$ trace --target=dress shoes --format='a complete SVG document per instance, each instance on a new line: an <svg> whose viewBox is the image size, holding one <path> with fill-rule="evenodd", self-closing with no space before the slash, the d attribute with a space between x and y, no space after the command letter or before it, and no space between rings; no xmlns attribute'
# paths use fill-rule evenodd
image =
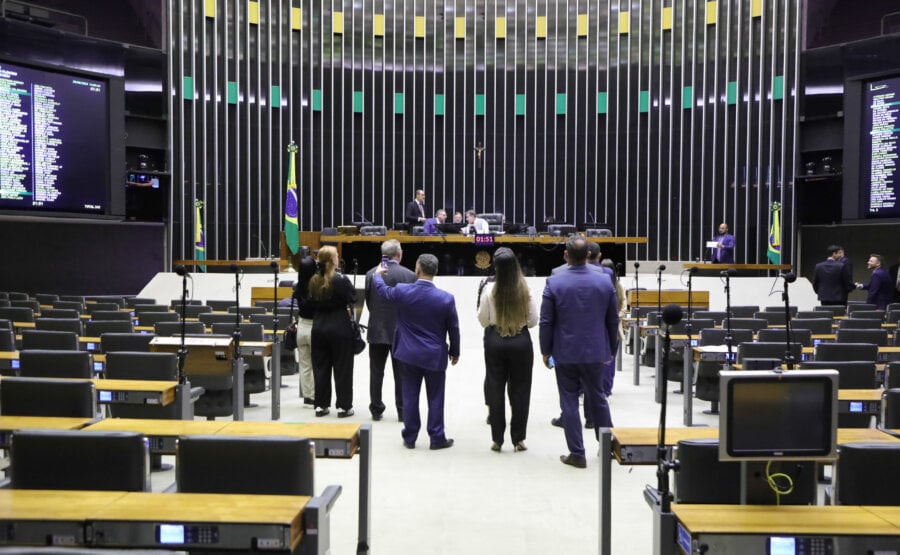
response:
<svg viewBox="0 0 900 555"><path fill-rule="evenodd" d="M323 417L329 414L330 412L329 408L316 407L315 412L315 416L318 417Z"/></svg>
<svg viewBox="0 0 900 555"><path fill-rule="evenodd" d="M410 449L415 449L415 444L413 443L404 441L403 444L405 448Z"/></svg>
<svg viewBox="0 0 900 555"><path fill-rule="evenodd" d="M501 444L494 442L492 442L491 449L492 451L496 452L500 452L501 450Z"/></svg>
<svg viewBox="0 0 900 555"><path fill-rule="evenodd" d="M524 443L524 441L519 441L514 444L514 450L515 452L519 452L526 451L527 447Z"/></svg>
<svg viewBox="0 0 900 555"><path fill-rule="evenodd" d="M564 428L561 417L553 417L550 422L552 426L558 427L560 428Z"/></svg>
<svg viewBox="0 0 900 555"><path fill-rule="evenodd" d="M342 409L338 409L338 413L337 414L338 418L346 418L354 415L355 414L354 410L351 408L346 410Z"/></svg>
<svg viewBox="0 0 900 555"><path fill-rule="evenodd" d="M454 445L454 439L447 438L443 442L432 444L430 447L431 450L436 450L449 448Z"/></svg>
<svg viewBox="0 0 900 555"><path fill-rule="evenodd" d="M577 457L570 454L571 455L564 455L560 456L560 461L564 464L578 468L582 469L586 468L586 459Z"/></svg>
<svg viewBox="0 0 900 555"><path fill-rule="evenodd" d="M303 407L306 408L313 408L315 403L314 399L312 398L304 397L303 400Z"/></svg>
<svg viewBox="0 0 900 555"><path fill-rule="evenodd" d="M382 413L372 413L372 420L374 421L378 421L382 420L383 416Z"/></svg>
<svg viewBox="0 0 900 555"><path fill-rule="evenodd" d="M585 429L593 429L594 427L594 423L591 421L585 421Z"/></svg>

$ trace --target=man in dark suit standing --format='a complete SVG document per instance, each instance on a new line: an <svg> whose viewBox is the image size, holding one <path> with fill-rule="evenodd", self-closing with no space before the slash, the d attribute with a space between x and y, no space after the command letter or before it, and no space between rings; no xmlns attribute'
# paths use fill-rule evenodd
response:
<svg viewBox="0 0 900 555"><path fill-rule="evenodd" d="M872 272L870 280L867 284L857 283L857 288L868 290L867 303L873 304L879 309L884 310L892 300L896 289L896 283L891 281L890 276L887 271L883 267L883 257L878 254L871 254L866 265Z"/></svg>
<svg viewBox="0 0 900 555"><path fill-rule="evenodd" d="M438 260L433 254L422 254L417 260L415 269L416 281L411 284L402 283L392 287L387 285L384 279L387 269L378 267L373 280L377 293L397 307L396 329L392 349L394 358L399 362L402 386L404 427L401 433L405 447L413 450L421 426L419 403L421 385L424 379L428 404L427 430L432 450L452 447L454 440L446 437L444 426L444 400L447 363L454 365L458 362L460 351L460 332L454 297L448 292L438 289L432 281L438 270Z"/></svg>
<svg viewBox="0 0 900 555"><path fill-rule="evenodd" d="M594 413L595 434L599 434L599 427L612 427L608 403L602 392L603 368L612 358L617 348L618 334L618 314L615 288L608 277L589 269L586 264L588 253L587 242L583 236L573 236L566 243L566 256L570 269L549 277L543 293L540 320L540 344L545 366L552 368L550 357L554 358L563 423L569 454L560 457L561 462L579 468L587 467L578 407L578 390L583 387L586 399L590 403Z"/></svg>
<svg viewBox="0 0 900 555"><path fill-rule="evenodd" d="M373 281L376 270L380 267L386 267L387 271L382 275L386 285L394 286L400 283L412 283L416 281L415 273L401 265L402 249L398 240L392 239L381 244L382 264L371 269L366 273L365 286L365 297L369 315L367 334L370 376L370 402L369 407L373 420L381 420L385 405L382 400L382 387L387 356L390 354L396 326L396 307L374 291ZM401 379L397 361L392 357L392 365L394 381L394 396L398 416L398 420L402 421L402 400Z"/></svg>
<svg viewBox="0 0 900 555"><path fill-rule="evenodd" d="M407 204L405 212L405 219L411 228L417 225L423 225L426 219L424 202L425 198L424 190L418 189L415 192L415 198Z"/></svg>
<svg viewBox="0 0 900 555"><path fill-rule="evenodd" d="M822 305L846 305L849 291L853 290L854 286L849 266L841 261L845 255L841 246L832 245L828 247L829 256L826 260L816 265L812 285Z"/></svg>

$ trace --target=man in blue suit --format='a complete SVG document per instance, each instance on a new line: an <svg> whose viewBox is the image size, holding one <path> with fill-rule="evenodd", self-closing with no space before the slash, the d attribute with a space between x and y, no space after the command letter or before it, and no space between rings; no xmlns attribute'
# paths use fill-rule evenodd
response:
<svg viewBox="0 0 900 555"><path fill-rule="evenodd" d="M543 293L540 321L540 344L545 366L551 368L550 357L554 357L563 423L569 454L560 457L561 462L579 468L587 467L578 407L578 389L583 387L586 399L593 409L595 433L599 433L598 427L612 427L608 403L602 391L603 368L616 351L618 338L618 319L615 287L609 278L588 268L586 264L588 253L587 242L583 236L574 236L567 241L566 252L569 269L549 277Z"/></svg>
<svg viewBox="0 0 900 555"><path fill-rule="evenodd" d="M888 304L892 301L895 287L887 270L883 269L883 257L879 254L871 254L867 263L868 269L873 271L868 284L857 283L856 288L868 290L867 303L874 304L878 309L885 310Z"/></svg>
<svg viewBox="0 0 900 555"><path fill-rule="evenodd" d="M444 429L444 409L445 379L448 360L452 366L458 362L460 351L460 332L454 297L447 292L436 288L433 281L438 269L438 260L433 254L422 254L417 260L415 269L416 281L410 284L400 283L392 287L385 284L383 274L388 270L381 268L377 269L373 281L377 293L396 305L397 317L392 350L394 358L399 362L402 383L403 429L401 433L405 447L413 450L421 425L419 403L421 385L424 379L428 404L427 430L432 450L452 447L454 440L446 437ZM449 337L449 348L446 342Z"/></svg>
<svg viewBox="0 0 900 555"><path fill-rule="evenodd" d="M723 222L719 225L718 233L713 239L717 244L713 251L712 263L730 264L735 262L735 249L736 241L735 236L729 233L729 229L727 224Z"/></svg>

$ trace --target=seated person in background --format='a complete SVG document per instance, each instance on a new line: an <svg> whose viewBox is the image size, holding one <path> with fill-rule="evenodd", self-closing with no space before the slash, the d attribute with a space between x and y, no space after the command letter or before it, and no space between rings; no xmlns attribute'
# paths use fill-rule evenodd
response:
<svg viewBox="0 0 900 555"><path fill-rule="evenodd" d="M463 232L467 235L474 233L490 233L489 224L484 219L476 217L476 213L473 209L466 212L467 225L463 227Z"/></svg>
<svg viewBox="0 0 900 555"><path fill-rule="evenodd" d="M456 224L462 224L463 222L463 216L461 212L457 211L454 214L453 219L453 223Z"/></svg>
<svg viewBox="0 0 900 555"><path fill-rule="evenodd" d="M445 222L447 215L445 209L438 209L433 218L429 218L424 222L423 234L428 235L437 235L441 233L437 226Z"/></svg>

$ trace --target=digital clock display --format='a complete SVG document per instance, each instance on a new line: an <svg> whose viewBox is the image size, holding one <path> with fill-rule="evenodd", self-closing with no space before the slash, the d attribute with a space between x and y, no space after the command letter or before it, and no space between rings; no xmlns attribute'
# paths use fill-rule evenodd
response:
<svg viewBox="0 0 900 555"><path fill-rule="evenodd" d="M489 233L487 234L475 234L475 244L480 245L494 245L494 234Z"/></svg>

